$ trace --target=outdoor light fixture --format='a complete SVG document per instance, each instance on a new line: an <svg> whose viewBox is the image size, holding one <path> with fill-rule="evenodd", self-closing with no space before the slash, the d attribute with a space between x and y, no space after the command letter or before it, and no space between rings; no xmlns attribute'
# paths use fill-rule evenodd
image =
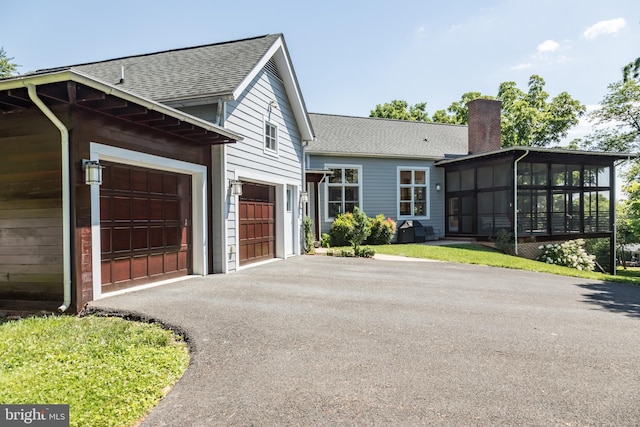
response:
<svg viewBox="0 0 640 427"><path fill-rule="evenodd" d="M230 182L231 194L234 196L241 196L243 193L243 183L239 180L231 180Z"/></svg>
<svg viewBox="0 0 640 427"><path fill-rule="evenodd" d="M99 162L95 160L89 160L83 159L82 164L85 174L85 184L90 185L102 185L102 170L105 166L101 166Z"/></svg>
<svg viewBox="0 0 640 427"><path fill-rule="evenodd" d="M440 192L442 188L441 184L440 183L436 183L435 186L435 190L438 192Z"/></svg>
<svg viewBox="0 0 640 427"><path fill-rule="evenodd" d="M300 192L300 202L303 203L307 203L309 200L309 196L307 192Z"/></svg>

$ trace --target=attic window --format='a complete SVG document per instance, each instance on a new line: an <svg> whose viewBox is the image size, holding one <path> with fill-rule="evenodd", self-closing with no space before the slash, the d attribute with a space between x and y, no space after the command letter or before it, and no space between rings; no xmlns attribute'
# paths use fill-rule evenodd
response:
<svg viewBox="0 0 640 427"><path fill-rule="evenodd" d="M272 58L267 63L263 69L279 79L279 80L283 80L279 72L275 62Z"/></svg>

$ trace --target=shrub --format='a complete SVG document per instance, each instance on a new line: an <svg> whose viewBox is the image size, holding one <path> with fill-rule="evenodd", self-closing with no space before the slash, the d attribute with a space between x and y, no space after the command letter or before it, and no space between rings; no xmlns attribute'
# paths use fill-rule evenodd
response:
<svg viewBox="0 0 640 427"><path fill-rule="evenodd" d="M355 251L355 256L360 257L368 258L372 258L375 254L376 253L374 249L366 246L362 247L360 247L356 253Z"/></svg>
<svg viewBox="0 0 640 427"><path fill-rule="evenodd" d="M574 268L579 270L592 271L595 265L595 257L587 253L584 248L585 243L585 239L577 239L558 244L550 244L538 246L542 252L537 259L538 261Z"/></svg>
<svg viewBox="0 0 640 427"><path fill-rule="evenodd" d="M384 214L379 214L373 218L369 218L371 233L367 241L368 244L379 245L383 245L391 243L391 241L396 231L396 222L392 219L390 217L385 219Z"/></svg>
<svg viewBox="0 0 640 427"><path fill-rule="evenodd" d="M495 238L493 239L496 249L505 254L512 255L515 253L514 247L515 247L514 239L514 235L510 232L501 228L498 232Z"/></svg>
<svg viewBox="0 0 640 427"><path fill-rule="evenodd" d="M353 228L353 214L349 212L347 213L339 214L335 219L332 224L330 230L331 242L331 246L350 246L350 240Z"/></svg>
<svg viewBox="0 0 640 427"><path fill-rule="evenodd" d="M369 219L366 214L357 207L355 207L353 213L353 227L352 232L349 239L350 244L353 246L355 255L358 256L359 252L359 248L362 243L368 238L371 232L371 228L370 224Z"/></svg>
<svg viewBox="0 0 640 427"><path fill-rule="evenodd" d="M355 206L353 213L346 213L338 215L332 224L330 229L331 241L331 246L352 246L354 249L354 254L357 254L360 246L367 238L371 232L369 220L364 212Z"/></svg>
<svg viewBox="0 0 640 427"><path fill-rule="evenodd" d="M314 246L315 236L313 232L312 222L310 217L305 216L304 221L304 249L305 253L314 253Z"/></svg>
<svg viewBox="0 0 640 427"><path fill-rule="evenodd" d="M325 248L329 248L331 245L331 235L327 233L322 233L321 238L321 247Z"/></svg>

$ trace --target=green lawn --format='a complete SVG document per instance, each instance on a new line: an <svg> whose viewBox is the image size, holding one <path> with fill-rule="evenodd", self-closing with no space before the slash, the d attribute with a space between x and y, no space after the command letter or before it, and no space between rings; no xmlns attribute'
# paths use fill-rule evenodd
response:
<svg viewBox="0 0 640 427"><path fill-rule="evenodd" d="M189 363L188 349L184 341L157 325L131 322L118 318L57 316L28 318L0 323L0 404L70 404L70 426L133 426L151 410L183 374Z"/></svg>
<svg viewBox="0 0 640 427"><path fill-rule="evenodd" d="M640 285L640 269L625 269L619 268L616 276L594 272L589 272L563 267L503 254L485 246L472 244L458 244L443 246L433 246L418 244L395 244L391 245L372 246L376 253L394 255L416 258L423 258L454 262L518 269L539 272L607 281L628 283Z"/></svg>

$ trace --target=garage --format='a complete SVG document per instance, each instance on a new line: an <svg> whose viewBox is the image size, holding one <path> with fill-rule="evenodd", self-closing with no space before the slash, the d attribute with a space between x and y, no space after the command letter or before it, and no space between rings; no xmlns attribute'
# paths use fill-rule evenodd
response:
<svg viewBox="0 0 640 427"><path fill-rule="evenodd" d="M192 222L191 203L191 177L188 175L102 161L103 169L103 183L100 189L101 271L102 293L190 274L192 270L191 226Z"/></svg>
<svg viewBox="0 0 640 427"><path fill-rule="evenodd" d="M243 182L243 193L239 199L239 253L241 266L255 262L271 259L275 257L275 219L276 206L275 197L276 191L275 186L247 182Z"/></svg>

